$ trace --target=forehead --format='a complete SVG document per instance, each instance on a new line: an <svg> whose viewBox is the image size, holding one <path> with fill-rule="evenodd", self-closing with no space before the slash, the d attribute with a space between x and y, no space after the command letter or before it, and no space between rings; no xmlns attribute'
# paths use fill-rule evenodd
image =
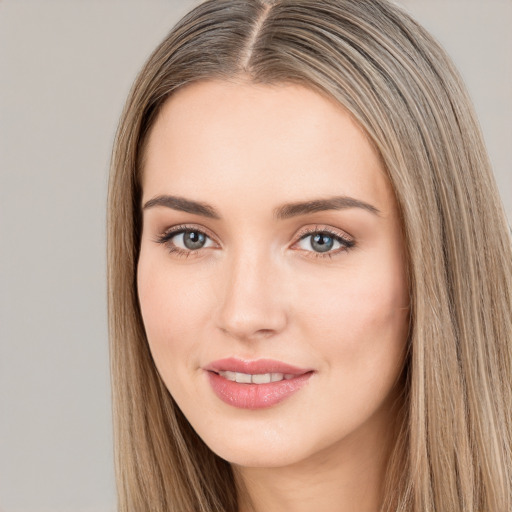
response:
<svg viewBox="0 0 512 512"><path fill-rule="evenodd" d="M151 131L146 149L142 186L145 200L162 193L173 193L211 201L212 196L222 198L222 192L242 193L278 202L300 200L307 196L346 195L359 195L361 199L377 201L385 212L385 203L391 201L392 191L378 155L362 130L345 109L334 101L304 86L289 84L266 85L218 81L197 82L181 89L165 103Z"/></svg>

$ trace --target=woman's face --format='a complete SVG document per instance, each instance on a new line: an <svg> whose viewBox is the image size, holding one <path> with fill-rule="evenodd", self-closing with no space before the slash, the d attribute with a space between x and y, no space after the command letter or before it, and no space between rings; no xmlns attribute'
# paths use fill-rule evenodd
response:
<svg viewBox="0 0 512 512"><path fill-rule="evenodd" d="M400 225L394 195L378 156L358 126L341 107L309 89L295 85L257 85L212 81L193 84L178 91L164 106L149 136L143 173L143 229L138 274L138 291L144 324L153 358L164 383L195 430L211 449L226 460L244 466L284 466L327 454L345 453L349 446L373 447L382 442L385 429L392 423L393 387L401 371L408 330L408 290Z"/></svg>

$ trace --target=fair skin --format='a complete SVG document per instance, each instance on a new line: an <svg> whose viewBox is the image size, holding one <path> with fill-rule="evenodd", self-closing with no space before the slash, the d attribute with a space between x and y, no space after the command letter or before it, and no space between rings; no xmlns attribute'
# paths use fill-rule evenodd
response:
<svg viewBox="0 0 512 512"><path fill-rule="evenodd" d="M256 85L245 82L207 81L182 88L167 101L153 127L146 148L142 183L143 229L137 279L141 311L151 351L161 377L189 422L212 451L232 464L239 487L245 488L239 511L342 511L378 512L385 466L394 434L395 404L408 331L409 300L402 238L396 203L382 164L366 137L344 109L314 91L298 85ZM220 399L211 382L225 378L211 370L211 363L228 358L251 363L269 359L303 369L305 383L277 403L255 402L249 406L236 394L259 384L231 383L229 399ZM282 208L286 205L328 199L312 208ZM264 385L283 390L283 381ZM201 210L195 202L208 205Z"/></svg>

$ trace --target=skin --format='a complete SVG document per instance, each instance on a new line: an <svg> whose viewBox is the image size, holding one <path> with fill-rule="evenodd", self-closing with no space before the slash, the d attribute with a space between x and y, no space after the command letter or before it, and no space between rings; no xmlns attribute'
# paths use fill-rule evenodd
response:
<svg viewBox="0 0 512 512"><path fill-rule="evenodd" d="M143 205L164 193L210 204L220 214L218 219L158 205L143 209L143 230L137 280L141 310L152 355L165 384L197 433L216 454L232 463L239 486L245 489L240 511L377 511L382 498L382 480L394 433L396 400L408 330L409 299L401 229L394 195L379 157L359 127L340 105L298 84L256 85L245 82L208 81L192 84L178 91L165 104L149 136L143 173ZM315 371L303 389L270 409L244 410L225 404L212 392L204 366L225 356L249 360L270 358ZM370 204L378 213L357 207L312 212L280 220L272 214L280 205L344 195ZM209 242L196 252L179 254L171 250L183 240L177 235L165 244L156 241L171 228L181 225L207 233ZM349 249L338 243L329 254L316 252L307 233L326 229L355 243Z"/></svg>

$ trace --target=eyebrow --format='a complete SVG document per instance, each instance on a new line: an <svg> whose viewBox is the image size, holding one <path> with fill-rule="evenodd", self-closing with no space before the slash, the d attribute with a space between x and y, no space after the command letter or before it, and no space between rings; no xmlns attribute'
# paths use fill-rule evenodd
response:
<svg viewBox="0 0 512 512"><path fill-rule="evenodd" d="M310 201L292 203L281 206L274 210L274 215L276 219L281 220L293 217L322 211L335 210L340 210L354 208L360 208L376 215L380 215L380 211L375 206L360 200L347 196L337 196L332 198L310 200Z"/></svg>
<svg viewBox="0 0 512 512"><path fill-rule="evenodd" d="M275 219L282 220L294 217L323 211L334 210L340 210L354 208L359 208L369 212L375 215L380 215L381 212L374 206L366 202L347 196L336 196L331 198L321 199L317 199L301 202L289 203L276 208L273 213ZM190 200L182 197L167 195L159 195L147 201L143 207L143 211L154 207L161 206L213 219L221 219L220 215L214 207L206 203Z"/></svg>
<svg viewBox="0 0 512 512"><path fill-rule="evenodd" d="M205 203L191 200L181 197L166 195L160 195L147 201L143 207L143 211L154 207L161 206L184 212L214 219L220 219L221 217L215 208Z"/></svg>

